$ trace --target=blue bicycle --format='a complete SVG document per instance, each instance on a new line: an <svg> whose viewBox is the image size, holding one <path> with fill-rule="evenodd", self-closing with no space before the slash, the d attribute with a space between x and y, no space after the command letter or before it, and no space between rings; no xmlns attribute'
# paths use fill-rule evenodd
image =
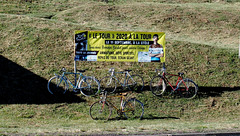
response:
<svg viewBox="0 0 240 136"><path fill-rule="evenodd" d="M48 90L51 94L65 94L69 87L72 87L73 91L76 92L80 91L84 96L92 96L100 93L100 84L98 80L94 77L90 76L85 76L81 73L85 72L85 70L77 70L79 73L68 72L67 73L65 68L63 68L60 72L63 74L59 75L55 73L55 74L56 75L49 79L47 86ZM73 83L64 75L68 75L66 74L73 74L75 77L75 83ZM76 80L77 78L78 76L78 80Z"/></svg>

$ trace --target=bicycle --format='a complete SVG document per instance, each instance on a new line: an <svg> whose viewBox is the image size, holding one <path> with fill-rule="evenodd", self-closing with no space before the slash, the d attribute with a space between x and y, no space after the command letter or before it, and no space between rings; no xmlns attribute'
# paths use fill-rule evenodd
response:
<svg viewBox="0 0 240 136"><path fill-rule="evenodd" d="M60 71L61 75L55 74L56 75L49 79L47 86L48 90L51 94L65 94L68 89L69 89L69 85L71 85L74 92L78 92L79 89L81 93L82 94L85 96L90 96L95 95L100 93L100 84L98 80L94 77L90 76L84 76L82 73L86 71L84 70L76 70L81 73L66 72L66 69L64 68L63 67ZM71 75L71 74L75 76L75 86L66 76L67 74ZM76 83L77 76L79 76L77 81Z"/></svg>
<svg viewBox="0 0 240 136"><path fill-rule="evenodd" d="M112 113L113 108L114 109L117 111L118 116L122 117L123 113L127 119L135 119L137 118L142 119L144 112L144 106L140 101L135 98L126 98L126 97L128 93L119 93L122 95L112 96L107 96L107 92L105 92L101 95L103 95L99 101L93 103L90 107L89 113L92 119L95 120L108 120L110 117ZM121 101L120 108L116 108L118 107L116 106L106 99L112 97L114 97L121 98Z"/></svg>
<svg viewBox="0 0 240 136"><path fill-rule="evenodd" d="M116 91L117 87L117 81L123 88L126 87L130 89L128 90L139 92L143 90L144 86L144 81L142 77L136 74L137 75L130 75L130 73L129 72L133 70L126 70L119 72L115 72L115 70L114 68L110 68L108 72L112 74L109 76L103 77L100 81L102 89L101 87L101 89L111 93L114 93ZM124 80L123 84L116 76L116 74L125 74Z"/></svg>
<svg viewBox="0 0 240 136"><path fill-rule="evenodd" d="M183 78L184 73L180 72L179 71L178 75L167 73L166 74L165 69L156 69L157 76L153 77L150 83L150 89L155 96L162 96L166 94L166 95L170 95L175 92L177 92L181 95L180 96L185 98L192 99L196 97L198 89L198 85L195 82L188 78ZM166 77L166 75L173 77L173 76L178 77L175 88L171 83L170 84L169 78ZM167 89L167 83L171 88L171 90L169 91L165 90ZM157 72L160 71L162 71L161 72ZM160 73L162 72L162 74Z"/></svg>

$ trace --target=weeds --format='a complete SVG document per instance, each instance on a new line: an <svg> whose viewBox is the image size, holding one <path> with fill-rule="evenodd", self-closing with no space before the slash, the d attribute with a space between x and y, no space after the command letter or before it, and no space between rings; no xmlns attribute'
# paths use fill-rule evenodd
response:
<svg viewBox="0 0 240 136"><path fill-rule="evenodd" d="M36 131L42 134L67 134L71 133L78 134L114 133L129 134L149 133L190 132L214 131L223 129L223 131L239 131L240 104L239 87L240 63L238 57L238 53L235 49L239 39L239 25L238 20L239 14L238 0L221 1L226 4L213 3L217 1L195 0L171 1L156 0L152 2L144 0L118 1L113 0L108 2L77 0L54 0L48 1L42 0L10 1L2 0L0 4L0 18L1 22L0 29L0 57L8 59L6 63L1 63L1 101L6 103L0 105L0 134L11 133L29 134ZM46 81L63 67L69 71L73 71L74 50L73 31L78 29L85 30L97 30L162 31L167 32L167 49L166 66L169 73L185 72L185 76L193 79L200 87L197 99L191 100L171 97L157 98L148 89L149 82L155 74L155 69L163 66L158 63L92 62L77 62L77 68L82 69L87 69L85 75L93 75L100 79L106 75L109 68L113 67L118 71L130 69L144 77L146 88L144 92L135 94L138 99L144 103L145 111L143 120L113 120L108 122L91 120L89 116L89 106L97 98L87 98L70 92L64 96L58 97L50 96L46 89Z"/></svg>

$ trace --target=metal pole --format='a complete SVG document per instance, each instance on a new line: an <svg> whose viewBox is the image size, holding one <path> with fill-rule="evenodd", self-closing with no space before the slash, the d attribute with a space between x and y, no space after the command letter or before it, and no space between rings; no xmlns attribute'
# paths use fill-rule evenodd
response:
<svg viewBox="0 0 240 136"><path fill-rule="evenodd" d="M73 36L74 40L74 67L75 79L75 83L74 83L76 87L77 78L77 74L76 76L77 71L76 60L75 61L76 53L76 43L75 39L76 41L75 35L75 31L73 35L75 36Z"/></svg>
<svg viewBox="0 0 240 136"><path fill-rule="evenodd" d="M76 60L74 60L74 67L75 79L75 85L76 87L77 80L77 76L76 72L77 74L76 64Z"/></svg>
<svg viewBox="0 0 240 136"><path fill-rule="evenodd" d="M166 71L165 64L165 62L163 62L163 65L162 70L165 71Z"/></svg>
<svg viewBox="0 0 240 136"><path fill-rule="evenodd" d="M77 71L76 65L76 61L74 59L74 73L78 72Z"/></svg>

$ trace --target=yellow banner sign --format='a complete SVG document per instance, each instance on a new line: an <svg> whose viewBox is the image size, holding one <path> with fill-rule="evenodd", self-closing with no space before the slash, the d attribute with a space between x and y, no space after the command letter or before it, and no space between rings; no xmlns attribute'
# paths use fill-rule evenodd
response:
<svg viewBox="0 0 240 136"><path fill-rule="evenodd" d="M117 31L90 31L76 30L75 33L75 61L109 61L132 62L165 62L165 32L139 32Z"/></svg>

